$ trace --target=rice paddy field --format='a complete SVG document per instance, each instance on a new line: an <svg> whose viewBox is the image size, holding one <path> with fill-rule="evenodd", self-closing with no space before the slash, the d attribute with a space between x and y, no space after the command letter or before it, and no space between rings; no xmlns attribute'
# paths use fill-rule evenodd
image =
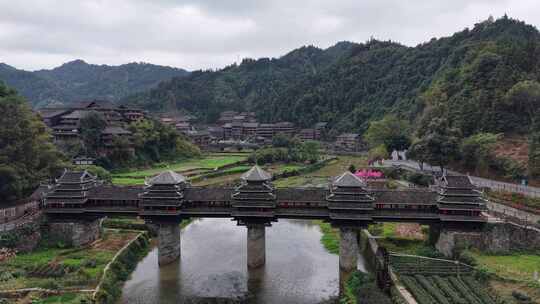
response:
<svg viewBox="0 0 540 304"><path fill-rule="evenodd" d="M192 178L213 172L223 167L238 164L240 165L238 166L231 167L224 170L235 170L239 171L246 168L240 163L247 161L248 155L246 154L231 154L217 153L215 154L207 154L201 158L195 159L182 160L177 162L159 164L151 168L137 169L125 172L113 174L113 183L119 185L140 185L144 184L145 179L158 174L166 170L171 170L183 174L189 178Z"/></svg>

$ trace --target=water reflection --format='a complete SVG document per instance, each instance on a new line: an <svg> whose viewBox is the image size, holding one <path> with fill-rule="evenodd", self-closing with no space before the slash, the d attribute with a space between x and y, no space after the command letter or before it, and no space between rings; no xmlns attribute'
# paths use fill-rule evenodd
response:
<svg viewBox="0 0 540 304"><path fill-rule="evenodd" d="M258 270L248 270L246 264L246 228L239 226L227 219L202 219L191 224L181 232L181 258L179 262L157 268L157 248L153 249L139 264L130 279L123 288L122 303L298 303L316 303L337 296L339 291L339 277L338 256L327 253L320 243L321 234L317 226L305 221L281 220L266 230L266 265ZM359 268L364 270L364 261L359 259Z"/></svg>

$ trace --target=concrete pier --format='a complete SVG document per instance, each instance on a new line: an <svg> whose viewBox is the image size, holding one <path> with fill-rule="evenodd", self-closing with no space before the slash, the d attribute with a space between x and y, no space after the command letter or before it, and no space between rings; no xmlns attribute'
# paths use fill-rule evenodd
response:
<svg viewBox="0 0 540 304"><path fill-rule="evenodd" d="M350 272L357 269L358 253L359 253L357 229L352 227L340 227L340 238L339 261L340 269L346 272Z"/></svg>
<svg viewBox="0 0 540 304"><path fill-rule="evenodd" d="M180 234L180 227L179 223L174 222L159 223L158 242L158 262L160 266L172 263L180 258L181 251Z"/></svg>
<svg viewBox="0 0 540 304"><path fill-rule="evenodd" d="M265 228L264 224L247 224L247 264L249 268L257 268L263 266L265 263Z"/></svg>
<svg viewBox="0 0 540 304"><path fill-rule="evenodd" d="M85 220L66 222L54 222L54 220L50 219L48 225L48 233L50 239L58 242L62 242L69 246L77 247L87 245L100 238L101 234L100 223L99 219Z"/></svg>

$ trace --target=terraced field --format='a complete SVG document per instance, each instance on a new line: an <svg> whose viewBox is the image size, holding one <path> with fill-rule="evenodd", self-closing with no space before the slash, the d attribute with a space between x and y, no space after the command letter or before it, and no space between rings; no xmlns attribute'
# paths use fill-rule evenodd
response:
<svg viewBox="0 0 540 304"><path fill-rule="evenodd" d="M146 178L153 176L165 170L172 170L180 173L189 178L198 178L196 177L212 173L215 169L235 164L247 160L247 155L237 154L226 155L222 154L209 154L202 158L196 159L185 160L173 163L161 164L152 168L138 170L134 170L127 172L113 174L113 183L119 185L143 185ZM244 169L235 167L226 169L224 170L235 170L240 171Z"/></svg>
<svg viewBox="0 0 540 304"><path fill-rule="evenodd" d="M409 256L391 256L390 261L391 267L399 274L399 279L403 284L415 298L419 304L495 304L497 303L485 286L474 278L474 269L465 265L455 263L451 261L413 257Z"/></svg>
<svg viewBox="0 0 540 304"><path fill-rule="evenodd" d="M419 304L497 304L491 296L481 284L472 276L450 276L428 275L417 274L415 275L401 275L400 280L404 285L413 295Z"/></svg>

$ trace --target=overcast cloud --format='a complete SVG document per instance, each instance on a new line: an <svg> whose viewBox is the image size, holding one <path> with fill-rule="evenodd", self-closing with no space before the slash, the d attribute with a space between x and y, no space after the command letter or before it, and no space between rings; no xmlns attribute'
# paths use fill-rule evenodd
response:
<svg viewBox="0 0 540 304"><path fill-rule="evenodd" d="M505 14L536 26L540 25L539 0L304 0L191 0L16 0L0 0L0 61L22 69L33 70L54 67L71 60L80 59L97 64L120 64L136 61L180 67L191 70L223 67L246 57L278 57L301 45L313 45L324 48L343 40L362 42L370 38L388 39L412 46L435 37L448 36L490 16L499 17Z"/></svg>

